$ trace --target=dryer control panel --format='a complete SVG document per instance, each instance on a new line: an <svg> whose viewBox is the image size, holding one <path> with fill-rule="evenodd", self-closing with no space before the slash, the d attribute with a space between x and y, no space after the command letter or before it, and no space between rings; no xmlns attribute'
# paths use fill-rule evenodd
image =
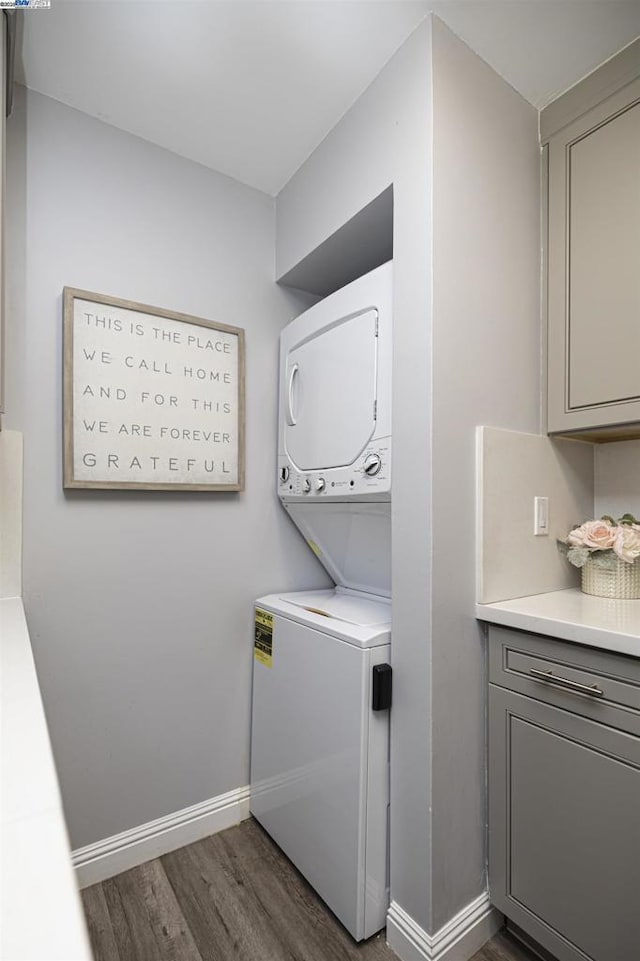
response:
<svg viewBox="0 0 640 961"><path fill-rule="evenodd" d="M367 447L352 465L311 471L299 471L286 456L279 456L277 485L278 493L282 500L312 500L340 498L354 498L360 500L385 500L389 498L391 489L391 437L379 439Z"/></svg>

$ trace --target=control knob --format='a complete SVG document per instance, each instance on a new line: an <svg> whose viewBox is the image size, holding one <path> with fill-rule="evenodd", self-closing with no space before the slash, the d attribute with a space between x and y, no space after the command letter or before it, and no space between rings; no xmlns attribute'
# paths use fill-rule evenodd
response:
<svg viewBox="0 0 640 961"><path fill-rule="evenodd" d="M316 489L318 493L322 493L326 488L326 483L325 478L321 477L316 480Z"/></svg>
<svg viewBox="0 0 640 961"><path fill-rule="evenodd" d="M280 478L280 484L284 484L288 481L289 477L289 469L287 466L283 466L280 470L279 474Z"/></svg>
<svg viewBox="0 0 640 961"><path fill-rule="evenodd" d="M305 478L302 483L302 490L304 494L308 494L311 490L311 486L310 482L308 478Z"/></svg>
<svg viewBox="0 0 640 961"><path fill-rule="evenodd" d="M366 456L363 467L365 474L370 477L376 476L380 471L382 467L382 461L380 456L376 453L371 453Z"/></svg>

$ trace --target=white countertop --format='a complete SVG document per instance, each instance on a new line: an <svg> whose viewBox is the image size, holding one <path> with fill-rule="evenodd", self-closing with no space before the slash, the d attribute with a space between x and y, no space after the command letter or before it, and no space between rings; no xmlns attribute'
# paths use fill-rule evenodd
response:
<svg viewBox="0 0 640 961"><path fill-rule="evenodd" d="M476 605L476 616L483 621L524 630L631 656L640 657L640 600L612 600L585 594L576 588L524 597L506 601Z"/></svg>
<svg viewBox="0 0 640 961"><path fill-rule="evenodd" d="M55 768L22 603L19 598L0 599L0 771L1 775L0 840L1 859L0 876L0 958L16 961L91 961L92 956L73 868Z"/></svg>

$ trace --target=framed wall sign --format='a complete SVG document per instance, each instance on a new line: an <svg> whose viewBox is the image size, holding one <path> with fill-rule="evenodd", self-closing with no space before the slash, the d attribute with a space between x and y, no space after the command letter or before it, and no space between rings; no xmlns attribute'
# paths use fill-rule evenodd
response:
<svg viewBox="0 0 640 961"><path fill-rule="evenodd" d="M244 333L242 329L137 303L66 287L63 292L64 338L64 488L219 491L244 491Z"/></svg>

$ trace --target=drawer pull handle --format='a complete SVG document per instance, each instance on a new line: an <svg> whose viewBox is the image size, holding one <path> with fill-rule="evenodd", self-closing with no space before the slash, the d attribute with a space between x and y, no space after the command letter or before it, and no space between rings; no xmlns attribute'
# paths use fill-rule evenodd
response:
<svg viewBox="0 0 640 961"><path fill-rule="evenodd" d="M604 696L604 692L595 685L589 686L580 683L554 674L550 670L545 672L532 668L529 673L536 677L536 678L572 691L589 695L590 696L599 698Z"/></svg>

